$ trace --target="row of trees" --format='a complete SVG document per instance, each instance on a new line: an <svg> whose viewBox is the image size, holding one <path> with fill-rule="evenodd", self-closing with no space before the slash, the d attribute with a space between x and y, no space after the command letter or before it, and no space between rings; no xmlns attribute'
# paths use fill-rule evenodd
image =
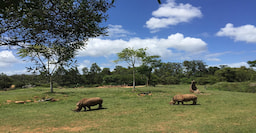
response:
<svg viewBox="0 0 256 133"><path fill-rule="evenodd" d="M150 73L147 66L146 69L144 64L134 69L131 67L126 68L121 66L116 66L111 72L110 68L102 68L95 63L92 64L90 68L84 67L81 73L76 67L67 70L63 67L58 68L53 75L53 81L55 86L75 87L84 86L114 85L133 85L133 70L135 70L135 75L136 85L146 85L167 84L181 84L186 83L190 84L191 80L196 80L200 84L213 84L217 82L237 82L252 81L256 81L256 71L251 68L242 67L238 68L232 68L224 65L222 66L207 67L207 66L203 61L199 60L194 60L190 61L185 61L181 63L172 63L174 62L161 63L156 67L154 67ZM41 75L16 75L8 76L4 74L0 74L0 85L1 89L8 88L13 84L17 87L23 87L30 84L40 86L48 86L48 80L45 76Z"/></svg>
<svg viewBox="0 0 256 133"><path fill-rule="evenodd" d="M225 80L229 81L244 80L244 78L236 78L240 69L236 70L227 68L220 75L225 78L217 78L217 80L206 80L208 69L204 63L199 61L188 61L181 63L160 63L160 60L157 60L158 56L147 56L144 49L135 50L131 49L125 49L118 54L119 59L116 61L126 61L131 67L125 68L119 66L112 72L107 68L102 70L98 67L100 69L87 69L87 74L85 68L82 75L73 65L77 63L74 59L75 55L75 51L82 48L86 45L86 41L91 38L107 34L107 27L100 23L107 20L108 16L107 12L109 8L113 7L114 0L82 0L60 1L44 0L46 1L37 0L29 1L25 0L15 1L2 0L0 7L0 46L18 46L19 50L18 54L22 57L29 60L35 64L35 65L27 69L31 71L38 71L42 75L20 75L8 76L4 74L0 75L1 88L5 88L12 84L19 86L26 84L37 84L41 85L49 81L51 90L53 93L53 83L63 86L77 85L81 84L89 85L96 84L131 84L130 75L132 75L133 79L132 83L135 89L135 84L149 84L153 85L158 83L165 84L181 83L186 79L197 78L201 77L206 83L208 82ZM240 75L242 77L244 72L255 73L252 69L244 68ZM141 61L141 67L135 67L135 61ZM163 71L161 67L166 68L171 71ZM220 70L216 70L213 76L216 77L215 73ZM253 76L245 79L253 79ZM157 1L161 4L161 0ZM162 75L158 73L163 72ZM97 66L97 64L92 65Z"/></svg>

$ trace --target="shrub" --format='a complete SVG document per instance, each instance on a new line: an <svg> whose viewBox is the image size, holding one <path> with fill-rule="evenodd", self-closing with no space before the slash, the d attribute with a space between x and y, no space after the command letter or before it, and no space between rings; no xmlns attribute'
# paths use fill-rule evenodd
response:
<svg viewBox="0 0 256 133"><path fill-rule="evenodd" d="M208 89L215 90L228 91L243 92L255 93L256 87L255 83L256 85L256 83L248 82L219 82L217 83L212 85L207 88Z"/></svg>
<svg viewBox="0 0 256 133"><path fill-rule="evenodd" d="M0 73L0 88L1 90L7 88L9 88L12 84L12 79L6 75L2 73L1 75Z"/></svg>

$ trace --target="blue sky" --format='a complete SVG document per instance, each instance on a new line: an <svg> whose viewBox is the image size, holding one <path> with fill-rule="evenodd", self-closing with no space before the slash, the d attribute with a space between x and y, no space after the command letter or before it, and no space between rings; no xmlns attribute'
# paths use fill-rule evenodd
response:
<svg viewBox="0 0 256 133"><path fill-rule="evenodd" d="M227 65L231 67L249 66L246 62L250 60L256 60L256 15L255 0L162 0L162 4L158 4L157 0L115 0L115 7L108 11L109 17L106 23L102 24L109 26L109 36L90 39L85 49L78 51L76 59L78 60L78 68L90 67L92 63L97 63L100 67L113 69L116 65L121 65L126 66L125 63L116 64L112 61L117 59L116 53L120 52L127 47L132 47L136 49L141 48L148 48L147 52L151 55L160 55L163 62L182 62L185 60L203 60L209 66ZM26 73L26 67L34 65L23 61L16 55L15 49L10 50L3 47L0 50L0 73L2 72L8 75Z"/></svg>

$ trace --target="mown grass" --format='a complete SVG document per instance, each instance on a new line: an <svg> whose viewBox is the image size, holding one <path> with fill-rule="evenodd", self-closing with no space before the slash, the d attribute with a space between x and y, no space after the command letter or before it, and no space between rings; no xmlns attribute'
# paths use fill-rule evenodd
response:
<svg viewBox="0 0 256 133"><path fill-rule="evenodd" d="M147 87L137 88L137 92L132 92L130 88L80 88L56 89L54 94L49 93L49 88L40 88L22 89L10 91L0 92L0 132L17 132L21 133L38 132L57 132L61 133L66 132L81 132L124 133L145 132L187 133L193 132L204 133L224 133L228 132L237 133L241 133L256 132L256 114L255 93L246 93L211 90L204 90L204 86L197 86L203 93L198 95L198 105L189 105L193 102L189 102L184 105L170 105L168 104L172 96L189 92L189 85L174 85L168 86ZM75 108L75 103L84 97L97 97L103 98L103 105L104 109L96 110L97 106L92 107L93 111L81 112L77 113L70 110ZM33 99L34 96L43 97L53 97L60 100L53 102L43 102L20 104L11 103L7 105L6 100L22 100ZM136 96L140 92L146 92L152 91L153 96Z"/></svg>

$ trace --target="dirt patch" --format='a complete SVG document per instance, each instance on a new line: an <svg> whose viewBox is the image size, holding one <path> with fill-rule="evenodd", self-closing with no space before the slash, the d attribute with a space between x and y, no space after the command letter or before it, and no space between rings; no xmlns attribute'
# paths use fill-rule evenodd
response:
<svg viewBox="0 0 256 133"><path fill-rule="evenodd" d="M85 125L87 126L75 127L64 127L52 128L48 131L51 132L61 131L70 132L80 132L86 130L88 128L94 128L98 126L96 126L94 127L90 125Z"/></svg>
<svg viewBox="0 0 256 133"><path fill-rule="evenodd" d="M68 126L56 127L51 127L46 131L49 132L62 132L60 131L67 132L83 132L89 128L96 128L100 126L99 123L97 123L93 121L82 121L84 122L80 122L74 123Z"/></svg>
<svg viewBox="0 0 256 133"><path fill-rule="evenodd" d="M255 87L256 85L256 83L250 83L249 86L251 87Z"/></svg>

